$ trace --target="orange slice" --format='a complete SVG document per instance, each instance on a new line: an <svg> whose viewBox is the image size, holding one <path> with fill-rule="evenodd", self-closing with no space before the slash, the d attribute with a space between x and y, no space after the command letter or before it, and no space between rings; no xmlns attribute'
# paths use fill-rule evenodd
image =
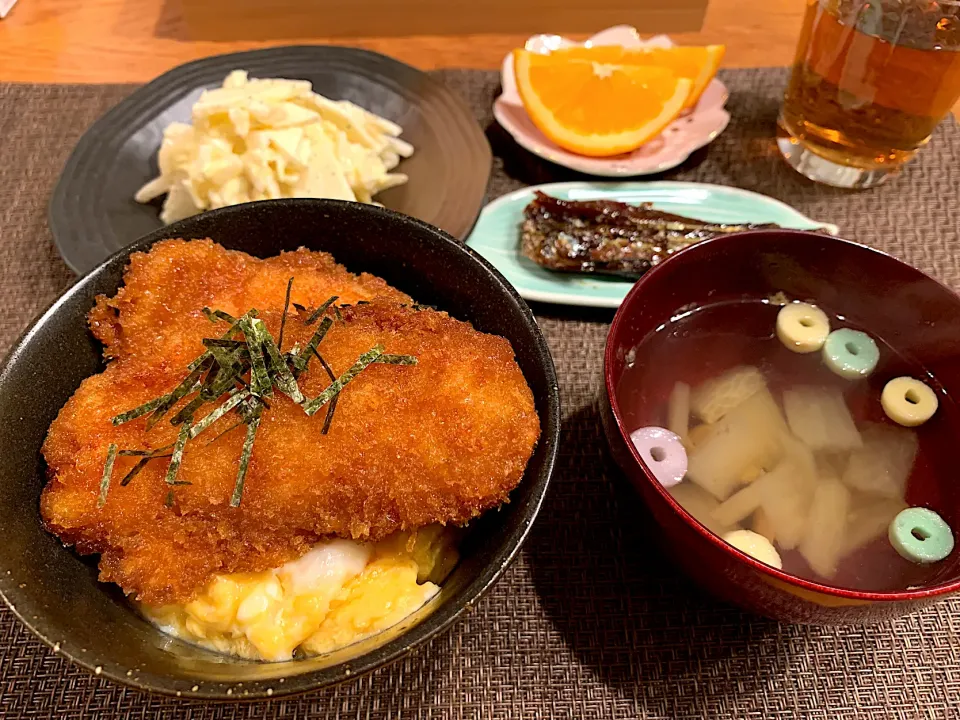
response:
<svg viewBox="0 0 960 720"><path fill-rule="evenodd" d="M634 150L662 131L682 110L692 87L691 80L676 77L670 69L648 66L624 66L566 58L555 54L541 55L515 49L513 56L518 89L525 108L535 125L557 145L578 154L600 157L615 155Z"/></svg>
<svg viewBox="0 0 960 720"><path fill-rule="evenodd" d="M579 60L610 64L636 66L653 66L670 69L678 77L689 79L694 84L684 108L695 106L703 92L716 74L725 52L725 45L711 45L709 46L679 46L670 48L626 49L619 46L577 47L558 50L553 52L553 56L570 60Z"/></svg>

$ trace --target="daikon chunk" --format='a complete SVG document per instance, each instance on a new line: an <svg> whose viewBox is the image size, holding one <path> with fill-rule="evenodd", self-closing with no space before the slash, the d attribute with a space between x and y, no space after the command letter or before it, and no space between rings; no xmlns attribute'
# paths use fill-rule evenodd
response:
<svg viewBox="0 0 960 720"><path fill-rule="evenodd" d="M712 532L720 536L739 527L735 525L724 525L718 522L713 518L712 514L719 504L716 498L698 486L688 481L684 481L669 489L670 494L684 509Z"/></svg>
<svg viewBox="0 0 960 720"><path fill-rule="evenodd" d="M690 428L686 437L682 438L688 455L710 435L713 426L703 423Z"/></svg>
<svg viewBox="0 0 960 720"><path fill-rule="evenodd" d="M741 522L751 515L761 505L765 484L769 482L770 473L768 473L737 491L713 510L712 517L719 523L723 525L733 525Z"/></svg>
<svg viewBox="0 0 960 720"><path fill-rule="evenodd" d="M805 485L811 495L819 477L817 460L812 450L804 443L792 435L788 435L781 440L785 458L793 463L796 472L795 477L796 482Z"/></svg>
<svg viewBox="0 0 960 720"><path fill-rule="evenodd" d="M798 387L784 392L783 399L784 411L792 433L814 451L828 451L851 450L862 447L862 439L840 391L828 388Z"/></svg>
<svg viewBox="0 0 960 720"><path fill-rule="evenodd" d="M869 496L859 496L854 495L851 501L851 511L848 515L842 557L870 543L877 538L886 535L890 524L897 514L909 506L901 499L879 499Z"/></svg>
<svg viewBox="0 0 960 720"><path fill-rule="evenodd" d="M918 449L917 433L909 429L876 424L866 427L862 434L864 444L862 448L852 453L842 477L844 483L852 489L891 499L903 498L907 481L912 470Z"/></svg>
<svg viewBox="0 0 960 720"><path fill-rule="evenodd" d="M798 549L815 573L825 578L831 578L836 572L838 564L845 547L847 518L850 506L851 493L841 481L834 479L824 479L816 487L811 505L806 528Z"/></svg>
<svg viewBox="0 0 960 720"><path fill-rule="evenodd" d="M687 383L678 382L671 393L668 405L668 416L667 429L682 439L687 438L689 431L689 423L691 388Z"/></svg>
<svg viewBox="0 0 960 720"><path fill-rule="evenodd" d="M847 468L849 457L849 453L845 452L827 452L817 454L816 459L816 467L818 476L823 477L827 476L832 477L842 478ZM860 437L864 438L862 432Z"/></svg>
<svg viewBox="0 0 960 720"><path fill-rule="evenodd" d="M761 505L754 513L751 520L751 529L758 534L766 538L772 543L776 541L776 530L772 520Z"/></svg>
<svg viewBox="0 0 960 720"><path fill-rule="evenodd" d="M815 484L807 475L807 471L792 460L786 459L763 478L761 507L773 527L778 545L784 550L790 550L796 547L803 536Z"/></svg>
<svg viewBox="0 0 960 720"><path fill-rule="evenodd" d="M787 434L786 425L778 407L771 394L765 388L758 391L715 424L689 455L688 477L720 500L726 499L741 482L744 475L752 466L772 467L781 456L781 439Z"/></svg>
<svg viewBox="0 0 960 720"><path fill-rule="evenodd" d="M715 423L758 391L766 387L765 379L756 367L740 366L702 384L691 394L691 404L693 412L706 423Z"/></svg>

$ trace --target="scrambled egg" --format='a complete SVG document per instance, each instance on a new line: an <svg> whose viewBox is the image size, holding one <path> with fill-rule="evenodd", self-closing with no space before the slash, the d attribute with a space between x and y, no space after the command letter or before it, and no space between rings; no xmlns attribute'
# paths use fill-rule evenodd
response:
<svg viewBox="0 0 960 720"><path fill-rule="evenodd" d="M241 573L216 576L201 595L185 605L140 606L145 616L169 634L216 651L246 658L273 661L291 660L296 652L312 655L330 652L390 628L417 610L440 590L437 583L442 581L458 561L453 532L440 526L431 526L412 533L398 533L377 544L365 544L339 539L319 544L302 557L273 570L257 573Z"/></svg>

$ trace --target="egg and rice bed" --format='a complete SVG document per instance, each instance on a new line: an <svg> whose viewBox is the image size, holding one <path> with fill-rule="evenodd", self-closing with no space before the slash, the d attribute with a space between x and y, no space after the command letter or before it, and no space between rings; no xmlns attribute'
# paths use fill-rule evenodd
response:
<svg viewBox="0 0 960 720"><path fill-rule="evenodd" d="M273 661L289 660L296 655L319 655L359 641L394 626L420 608L439 592L439 585L457 563L456 530L434 525L413 533L399 532L376 544L339 539L318 544L302 556L278 568L255 573L238 573L216 576L199 596L187 603L140 607L144 615L163 631L215 651L246 658Z"/></svg>
<svg viewBox="0 0 960 720"><path fill-rule="evenodd" d="M431 598L456 561L456 528L505 501L522 476L541 431L531 393L507 341L424 307L372 275L351 275L326 254L301 250L262 260L203 241L165 241L132 256L123 286L113 298L100 297L90 317L92 332L105 344L106 370L85 380L51 426L43 450L51 477L41 497L41 513L48 528L81 553L100 553L100 580L117 583L158 627L189 641L241 657L276 660L333 650L383 630L408 616ZM319 325L327 328L317 348L330 375L315 360L295 380L305 399L300 403L277 389L268 399L255 397L252 370L178 429L173 422L198 396L183 395L155 425L146 415L116 423L133 408L167 395L228 324L203 308L217 308L224 318L256 311L255 321L268 337L278 339L289 364L293 348L307 348ZM384 358L415 358L407 364L369 364L345 385L314 415L305 410L345 378L372 346L385 350ZM207 419L236 397L259 402L256 423L239 409L214 417L193 437ZM334 295L340 300L317 312Z"/></svg>

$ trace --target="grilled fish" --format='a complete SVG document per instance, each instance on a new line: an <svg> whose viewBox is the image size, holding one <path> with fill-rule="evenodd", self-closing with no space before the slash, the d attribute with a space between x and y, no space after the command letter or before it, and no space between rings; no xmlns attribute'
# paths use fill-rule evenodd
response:
<svg viewBox="0 0 960 720"><path fill-rule="evenodd" d="M634 279L678 250L718 234L779 227L774 224L715 224L655 210L650 203L634 205L604 200L583 202L562 200L537 191L535 199L525 208L521 236L521 247L524 255L545 268L556 271L607 274Z"/></svg>

